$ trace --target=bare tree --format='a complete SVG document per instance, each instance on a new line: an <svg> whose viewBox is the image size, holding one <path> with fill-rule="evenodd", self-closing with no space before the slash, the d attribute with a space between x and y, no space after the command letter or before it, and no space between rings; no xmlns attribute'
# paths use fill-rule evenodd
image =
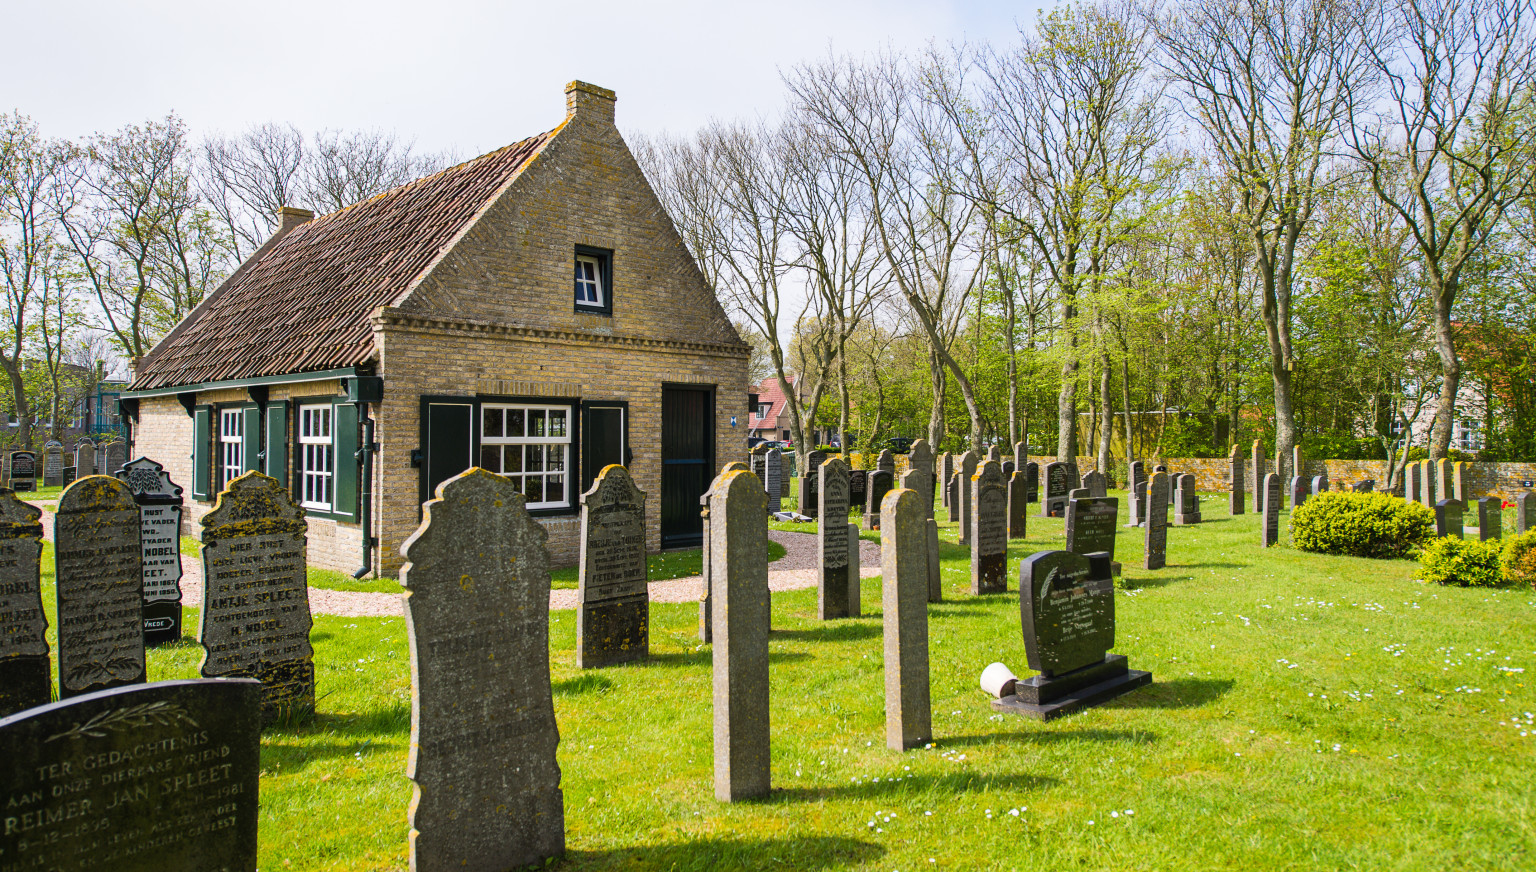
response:
<svg viewBox="0 0 1536 872"><path fill-rule="evenodd" d="M416 154L412 143L398 141L394 134L377 131L322 131L315 136L302 173L305 202L317 212L329 213L440 170L454 162L449 154Z"/></svg>
<svg viewBox="0 0 1536 872"><path fill-rule="evenodd" d="M242 261L265 242L273 232L278 211L285 206L299 206L307 149L305 136L292 125L267 123L253 126L238 136L211 135L203 142L198 166L199 190L213 211L227 227L232 238L235 257Z"/></svg>

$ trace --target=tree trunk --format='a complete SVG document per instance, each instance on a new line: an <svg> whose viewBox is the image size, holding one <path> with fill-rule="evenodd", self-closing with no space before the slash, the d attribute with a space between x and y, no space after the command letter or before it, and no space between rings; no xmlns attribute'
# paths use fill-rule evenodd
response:
<svg viewBox="0 0 1536 872"><path fill-rule="evenodd" d="M1077 446L1077 408L1076 399L1078 363L1075 358L1064 363L1062 369L1062 382L1058 402L1058 429L1057 462L1072 462L1075 458Z"/></svg>
<svg viewBox="0 0 1536 872"><path fill-rule="evenodd" d="M1447 457L1453 429L1455 409L1461 374L1460 360L1455 350L1450 308L1456 292L1456 286L1448 281L1436 296L1435 307L1435 332L1436 348L1442 364L1442 385L1429 446L1429 456L1432 461Z"/></svg>
<svg viewBox="0 0 1536 872"><path fill-rule="evenodd" d="M1113 429L1112 388L1112 376L1113 368L1111 359L1107 353L1103 355L1100 392L1102 399L1100 427L1100 438L1097 465L1098 471L1108 476L1110 472L1111 460L1111 442Z"/></svg>
<svg viewBox="0 0 1536 872"><path fill-rule="evenodd" d="M947 385L947 373L930 339L929 351L932 392L932 400L928 430L929 443L937 452L945 436L944 402Z"/></svg>

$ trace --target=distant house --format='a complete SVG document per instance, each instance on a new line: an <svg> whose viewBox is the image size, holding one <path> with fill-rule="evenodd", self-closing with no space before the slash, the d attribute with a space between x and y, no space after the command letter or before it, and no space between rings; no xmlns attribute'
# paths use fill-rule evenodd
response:
<svg viewBox="0 0 1536 872"><path fill-rule="evenodd" d="M791 416L786 397L776 376L762 381L755 389L757 404L749 416L749 435L768 440L787 441L792 439ZM792 374L787 377L792 385L796 382L797 377Z"/></svg>
<svg viewBox="0 0 1536 872"><path fill-rule="evenodd" d="M441 482L475 465L511 477L546 530L553 559L569 565L577 560L579 496L605 464L624 462L648 497L648 549L700 542L699 499L719 465L746 457L746 431L732 426L747 404L748 346L738 337L614 125L614 92L576 81L567 87L567 116L559 127L319 218L288 208L275 235L140 361L122 404L132 424L132 450L162 462L190 496L189 533L231 478L258 469L285 482L308 513L311 565L393 575L400 567L399 546L421 521L421 505Z"/></svg>

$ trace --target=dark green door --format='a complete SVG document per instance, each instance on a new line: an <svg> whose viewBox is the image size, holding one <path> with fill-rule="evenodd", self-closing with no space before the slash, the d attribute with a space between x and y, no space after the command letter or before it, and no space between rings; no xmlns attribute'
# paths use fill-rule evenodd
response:
<svg viewBox="0 0 1536 872"><path fill-rule="evenodd" d="M714 424L712 387L663 387L662 414L661 543L663 548L695 546L702 542L702 522L699 499L709 487L714 463Z"/></svg>

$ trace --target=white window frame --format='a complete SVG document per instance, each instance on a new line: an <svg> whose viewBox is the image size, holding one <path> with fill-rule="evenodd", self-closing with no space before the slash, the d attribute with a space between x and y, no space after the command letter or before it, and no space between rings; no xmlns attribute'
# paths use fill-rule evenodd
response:
<svg viewBox="0 0 1536 872"><path fill-rule="evenodd" d="M299 448L300 504L307 509L330 512L333 508L335 497L335 406L330 403L304 404L298 405L296 426Z"/></svg>
<svg viewBox="0 0 1536 872"><path fill-rule="evenodd" d="M528 510L569 508L573 505L572 478L577 473L572 450L572 437L576 408L568 404L506 403L481 403L479 466L505 476L517 483L519 492L528 495L530 479L539 479L539 500L527 500L525 506ZM510 411L522 411L523 433L512 437L506 434ZM561 435L551 435L548 423L551 411L561 413L565 421ZM502 435L487 435L487 423L496 415L500 415ZM546 421L544 435L528 435L537 414ZM534 447L539 447L538 470L531 470L533 456L529 450ZM560 488L558 499L548 499L552 481ZM559 470L550 470L551 464L558 462ZM513 465L519 466L516 470L506 471Z"/></svg>
<svg viewBox="0 0 1536 872"><path fill-rule="evenodd" d="M602 259L594 255L576 254L575 290L576 296L575 304L579 307L597 309L605 308L607 290L603 284L603 276L604 272ZM592 275L589 279L581 275L583 264L590 267ZM584 287L595 296L595 300L583 299L582 295Z"/></svg>
<svg viewBox="0 0 1536 872"><path fill-rule="evenodd" d="M221 491L243 473L243 449L244 445L243 432L244 408L222 408L218 412L219 423L218 434L218 476L217 489Z"/></svg>

